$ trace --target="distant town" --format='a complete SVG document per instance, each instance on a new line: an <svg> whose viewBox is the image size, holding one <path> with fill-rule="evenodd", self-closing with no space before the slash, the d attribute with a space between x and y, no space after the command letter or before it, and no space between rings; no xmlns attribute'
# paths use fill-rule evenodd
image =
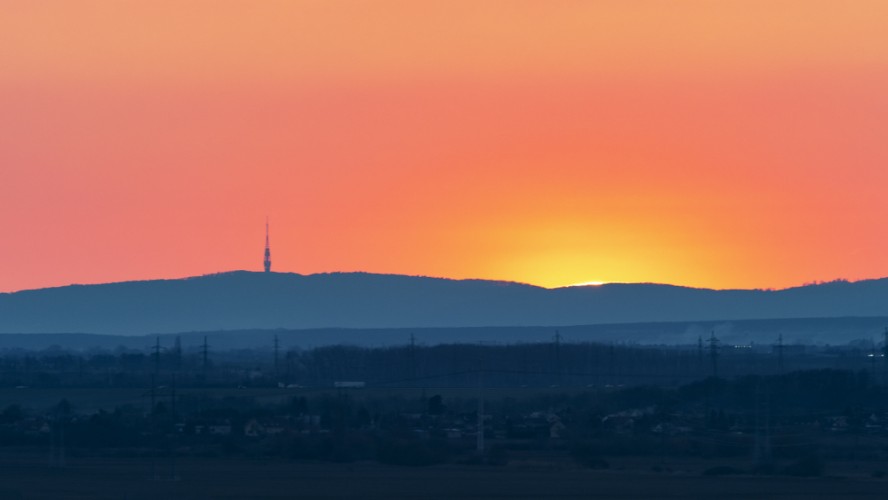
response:
<svg viewBox="0 0 888 500"><path fill-rule="evenodd" d="M461 344L423 346L408 338L401 347L371 348L336 346L305 350L281 349L276 337L267 348L218 351L208 343L184 349L179 341L161 345L160 338L143 350L79 352L55 348L32 351L6 349L0 357L0 395L10 403L0 410L0 454L27 452L43 458L44 467L62 469L79 460L118 456L136 457L143 473L157 481L175 480L186 473L175 464L217 458L323 463L373 462L389 466L425 466L454 464L503 467L536 461L591 470L642 470L647 474L820 476L827 475L888 476L884 454L888 443L888 366L885 343L832 346L722 344L713 334L691 345L660 347L565 342L555 331L550 342L507 345Z"/></svg>

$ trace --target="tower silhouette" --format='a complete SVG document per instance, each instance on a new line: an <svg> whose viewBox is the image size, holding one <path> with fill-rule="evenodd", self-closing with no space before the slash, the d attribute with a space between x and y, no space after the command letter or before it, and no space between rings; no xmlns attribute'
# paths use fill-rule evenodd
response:
<svg viewBox="0 0 888 500"><path fill-rule="evenodd" d="M714 331L712 331L709 340L709 351L712 369L712 377L718 378L718 346L719 340L714 335Z"/></svg>
<svg viewBox="0 0 888 500"><path fill-rule="evenodd" d="M269 238L269 230L268 217L266 220L266 238L264 256L264 271L267 273L271 271L271 256Z"/></svg>

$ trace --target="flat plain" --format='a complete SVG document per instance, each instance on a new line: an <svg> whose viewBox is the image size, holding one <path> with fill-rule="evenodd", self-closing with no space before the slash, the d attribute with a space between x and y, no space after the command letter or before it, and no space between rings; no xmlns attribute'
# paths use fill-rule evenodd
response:
<svg viewBox="0 0 888 500"><path fill-rule="evenodd" d="M425 467L403 467L364 462L341 464L238 458L191 458L172 461L168 459L69 457L64 467L48 468L48 457L37 450L0 454L0 498L29 500L102 499L243 499L420 498L443 499L547 498L562 499L665 499L696 498L801 500L810 498L859 499L884 498L888 481L854 473L854 464L844 464L839 474L815 478L739 475L715 477L701 475L701 471L712 464L704 461L660 461L655 469L647 463L616 462L610 470L589 470L543 456L522 458L517 457L505 466L469 465L444 465Z"/></svg>

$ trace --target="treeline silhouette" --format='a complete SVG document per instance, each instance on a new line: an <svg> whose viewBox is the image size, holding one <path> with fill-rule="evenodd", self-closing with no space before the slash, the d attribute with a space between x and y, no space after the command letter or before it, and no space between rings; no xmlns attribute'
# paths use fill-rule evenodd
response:
<svg viewBox="0 0 888 500"><path fill-rule="evenodd" d="M268 348L216 351L208 343L183 349L178 341L165 347L158 341L142 350L76 352L53 348L40 351L6 350L0 354L0 387L143 387L174 382L180 386L269 386L330 387L339 382L358 382L368 387L475 387L482 373L485 385L493 387L574 387L634 385L677 386L707 377L733 378L751 374L770 375L802 370L832 369L868 372L875 381L888 381L888 361L883 346L856 344L836 347L814 346L723 346L715 338L687 346L642 346L595 343L564 343L556 336L551 342L519 344L451 344L424 346L410 342L398 347L327 346L306 350L281 348L274 339Z"/></svg>
<svg viewBox="0 0 888 500"><path fill-rule="evenodd" d="M513 457L566 455L588 468L608 468L609 461L622 457L686 457L713 461L703 473L715 475L748 472L821 475L824 460L842 460L853 457L882 472L884 442L888 432L888 396L866 371L822 369L774 375L751 375L730 380L712 377L676 387L644 386L575 391L563 390L528 393L518 398L490 391L485 397L490 403L483 412L471 390L447 395L413 388L397 394L305 390L276 400L262 400L251 395L212 397L204 393L164 394L145 411L126 403L87 413L78 410L78 401L63 400L43 412L13 404L0 411L0 451L9 447L51 448L54 467L61 467L65 456L106 455L142 456L150 459L153 476L159 463L174 467L176 455L196 457L222 456L351 462L359 459L414 466L449 462L503 464ZM743 470L718 464L722 459L753 459ZM480 431L489 441L479 454L475 438Z"/></svg>

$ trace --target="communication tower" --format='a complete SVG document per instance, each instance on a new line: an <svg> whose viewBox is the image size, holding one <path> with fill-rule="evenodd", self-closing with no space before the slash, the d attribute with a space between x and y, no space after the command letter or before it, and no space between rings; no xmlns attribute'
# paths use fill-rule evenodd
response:
<svg viewBox="0 0 888 500"><path fill-rule="evenodd" d="M266 223L266 238L264 256L264 271L267 273L271 271L271 256L269 238L269 230L268 217Z"/></svg>

